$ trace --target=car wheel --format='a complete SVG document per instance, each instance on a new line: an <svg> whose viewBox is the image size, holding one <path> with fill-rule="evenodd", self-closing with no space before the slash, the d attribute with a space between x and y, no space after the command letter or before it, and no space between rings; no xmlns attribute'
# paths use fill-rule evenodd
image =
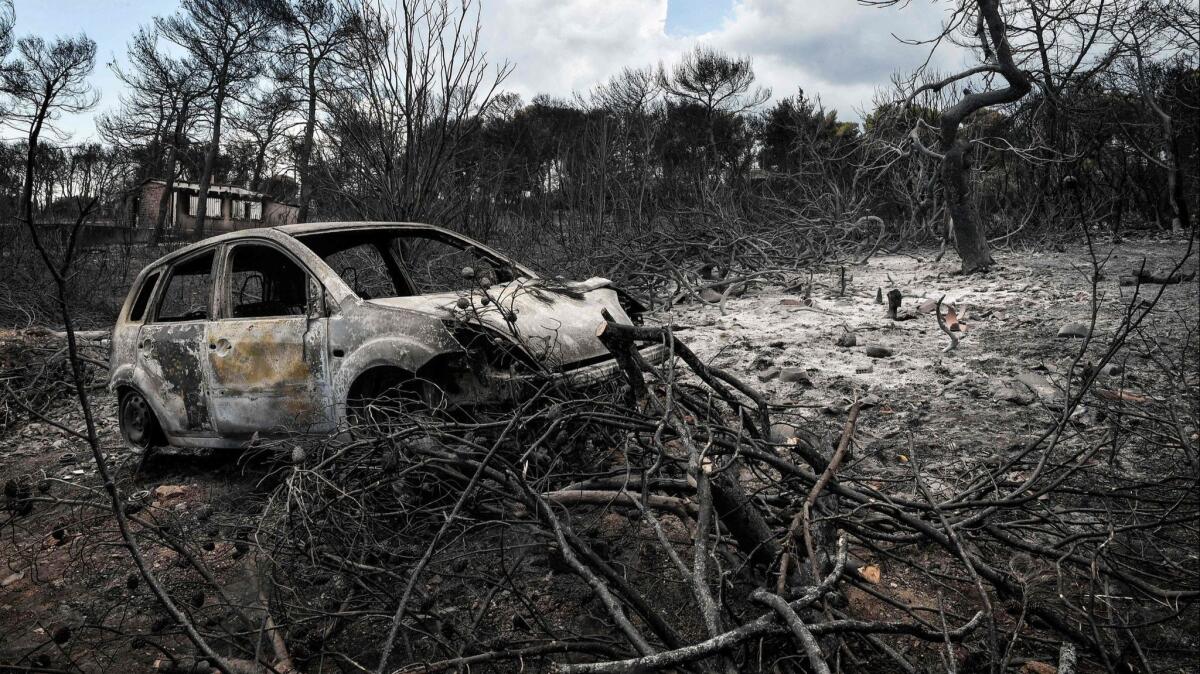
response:
<svg viewBox="0 0 1200 674"><path fill-rule="evenodd" d="M131 391L122 396L119 407L119 424L121 433L125 442L130 448L141 451L161 445L165 439L155 413L143 395L136 391Z"/></svg>

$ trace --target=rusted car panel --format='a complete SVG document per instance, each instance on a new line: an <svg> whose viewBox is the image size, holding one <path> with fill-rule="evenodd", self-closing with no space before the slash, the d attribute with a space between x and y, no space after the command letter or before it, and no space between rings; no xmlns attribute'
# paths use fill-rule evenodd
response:
<svg viewBox="0 0 1200 674"><path fill-rule="evenodd" d="M139 273L114 329L110 386L123 397L143 397L167 443L184 446L237 447L255 434L332 431L345 419L348 405L370 375L404 373L436 390L451 404L495 401L519 393L529 382L555 380L579 385L613 377L618 369L594 331L601 320L631 321L625 300L604 278L572 283L542 279L526 267L481 244L436 227L411 223L331 223L282 226L231 233L195 244L162 258ZM656 346L642 352L651 362L661 362L666 352ZM463 260L476 262L462 268L451 268Z"/></svg>
<svg viewBox="0 0 1200 674"><path fill-rule="evenodd" d="M175 427L187 432L203 432L211 429L205 392L206 388L202 366L204 327L201 323L184 325L159 325L145 326L140 334L141 344L139 354L150 382L160 394L164 408L178 412L182 412Z"/></svg>

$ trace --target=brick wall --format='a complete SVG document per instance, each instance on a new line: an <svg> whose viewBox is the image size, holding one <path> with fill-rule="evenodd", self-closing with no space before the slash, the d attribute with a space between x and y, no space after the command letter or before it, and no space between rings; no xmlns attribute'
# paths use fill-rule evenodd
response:
<svg viewBox="0 0 1200 674"><path fill-rule="evenodd" d="M157 222L158 211L161 197L166 186L158 183L147 183L142 186L136 213L136 227L154 229ZM168 212L167 226L170 227L170 216ZM166 208L170 207L170 201Z"/></svg>
<svg viewBox="0 0 1200 674"><path fill-rule="evenodd" d="M215 198L219 196L222 205L219 212L206 214L205 236L229 231L295 223L299 212L296 207L269 201L264 202L261 220L231 217L230 194L209 193ZM166 186L156 182L148 182L142 186L136 212L136 223L138 228L153 229L157 220L160 199ZM183 191L176 193L174 218L175 224L174 232L180 234L193 232L195 227L195 217L187 214L190 193ZM168 211L166 221L166 230L171 233L172 214ZM166 208L170 209L172 205L169 198ZM239 204L245 200L238 199Z"/></svg>

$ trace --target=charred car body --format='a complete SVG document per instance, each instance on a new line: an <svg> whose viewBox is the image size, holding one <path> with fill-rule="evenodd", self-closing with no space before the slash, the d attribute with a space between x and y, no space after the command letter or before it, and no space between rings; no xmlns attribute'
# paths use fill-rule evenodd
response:
<svg viewBox="0 0 1200 674"><path fill-rule="evenodd" d="M602 321L636 322L642 307L599 277L573 284L544 278L491 248L441 228L414 223L320 223L245 230L211 238L162 257L138 274L113 331L110 386L117 395L124 440L135 446L242 447L252 436L295 432L328 433L383 393L401 391L428 404L461 405L501 401L542 380L575 385L610 379L619 368L594 331ZM661 347L648 347L642 354L654 363L666 357Z"/></svg>

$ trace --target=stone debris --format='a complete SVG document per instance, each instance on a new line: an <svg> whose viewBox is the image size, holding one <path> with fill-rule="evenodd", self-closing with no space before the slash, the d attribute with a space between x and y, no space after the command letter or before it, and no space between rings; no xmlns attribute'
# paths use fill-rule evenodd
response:
<svg viewBox="0 0 1200 674"><path fill-rule="evenodd" d="M807 386L813 386L812 382L803 368L795 367L786 367L781 370L779 374L779 378L781 382L790 383L795 383Z"/></svg>
<svg viewBox="0 0 1200 674"><path fill-rule="evenodd" d="M779 378L781 374L781 370L778 368L770 368L760 372L757 376L758 380L765 383Z"/></svg>
<svg viewBox="0 0 1200 674"><path fill-rule="evenodd" d="M1060 328L1057 334L1058 338L1085 338L1090 336L1091 332L1087 323L1075 321L1067 323Z"/></svg>
<svg viewBox="0 0 1200 674"><path fill-rule="evenodd" d="M1014 379L1000 384L996 389L993 396L997 400L1010 402L1022 406L1031 404L1038 399L1037 393L1027 384L1019 380Z"/></svg>

